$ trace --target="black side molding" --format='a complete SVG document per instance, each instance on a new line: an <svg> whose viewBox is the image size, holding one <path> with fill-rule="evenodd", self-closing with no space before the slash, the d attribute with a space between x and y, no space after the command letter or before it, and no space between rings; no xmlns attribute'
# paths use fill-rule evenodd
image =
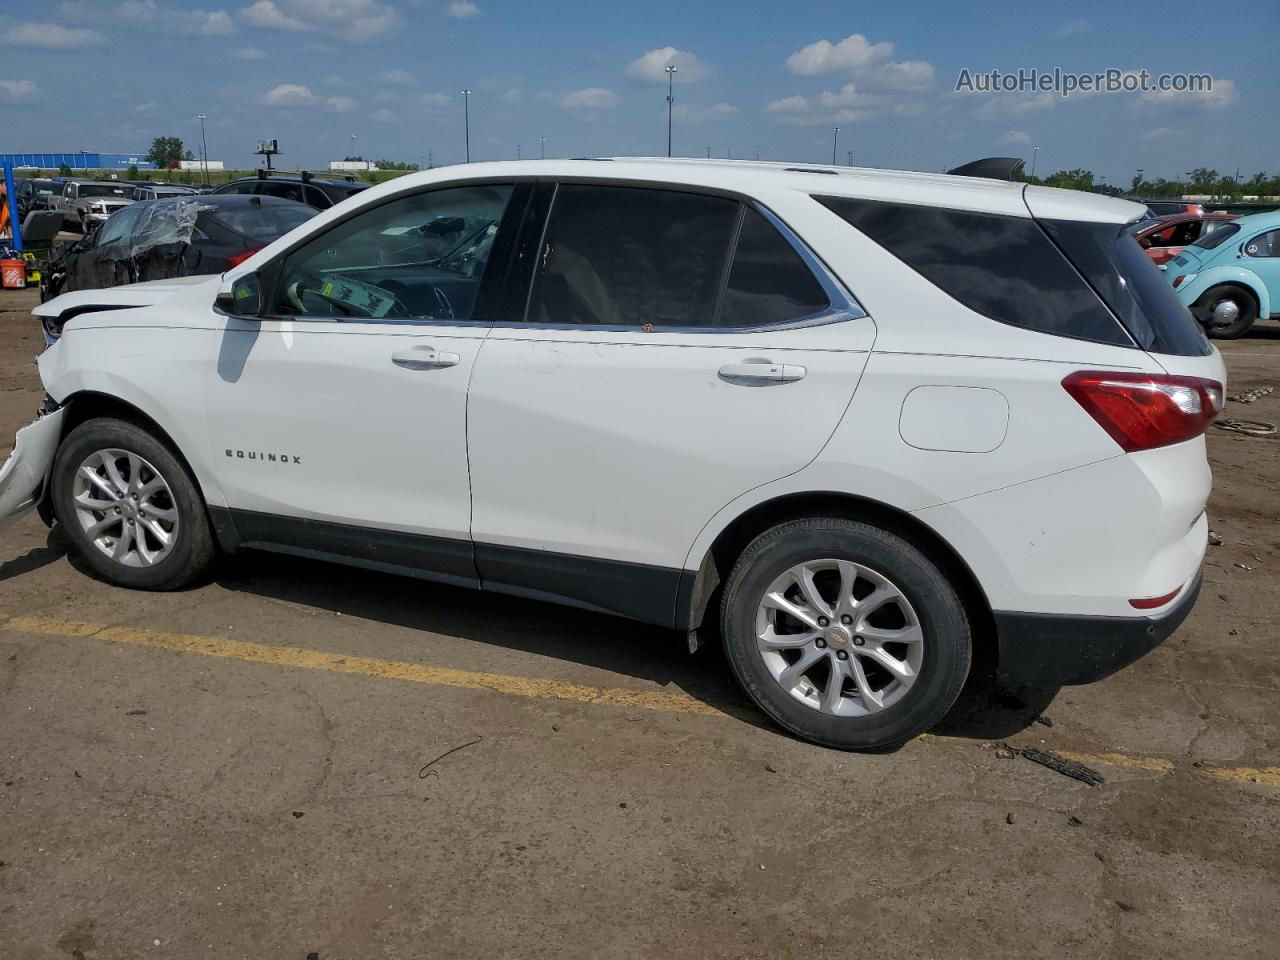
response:
<svg viewBox="0 0 1280 960"><path fill-rule="evenodd" d="M1021 158L1003 157L991 157L970 162L947 171L948 175L995 179L1012 181L1020 169L1024 166L1024 162Z"/></svg>

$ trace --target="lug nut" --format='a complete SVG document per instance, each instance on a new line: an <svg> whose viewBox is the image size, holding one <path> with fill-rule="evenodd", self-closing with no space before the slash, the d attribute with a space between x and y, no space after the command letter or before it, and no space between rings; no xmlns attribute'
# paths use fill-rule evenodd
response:
<svg viewBox="0 0 1280 960"><path fill-rule="evenodd" d="M816 640L816 645L819 649L823 649L827 647L827 644L825 640L821 638Z"/></svg>
<svg viewBox="0 0 1280 960"><path fill-rule="evenodd" d="M837 651L837 658L840 660L848 660L848 654L845 650Z"/></svg>
<svg viewBox="0 0 1280 960"><path fill-rule="evenodd" d="M856 635L853 639L853 644L860 647L864 645L865 641L861 635Z"/></svg>
<svg viewBox="0 0 1280 960"><path fill-rule="evenodd" d="M824 616L818 616L817 622L820 627L828 627L830 620Z"/></svg>
<svg viewBox="0 0 1280 960"><path fill-rule="evenodd" d="M128 525L134 525L134 520L131 518L127 520Z"/></svg>
<svg viewBox="0 0 1280 960"><path fill-rule="evenodd" d="M840 617L842 624L847 625L852 624L853 620L851 616L847 614L845 614Z"/></svg>

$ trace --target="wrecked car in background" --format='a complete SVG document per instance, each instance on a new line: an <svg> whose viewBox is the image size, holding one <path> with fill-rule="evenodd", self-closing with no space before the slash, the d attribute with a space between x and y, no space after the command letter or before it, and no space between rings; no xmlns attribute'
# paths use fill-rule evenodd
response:
<svg viewBox="0 0 1280 960"><path fill-rule="evenodd" d="M317 212L307 205L270 197L226 195L212 196L188 195L134 203L118 211L98 230L65 248L46 269L41 285L42 301L66 292L193 275L219 274L233 267L269 243L312 217Z"/></svg>

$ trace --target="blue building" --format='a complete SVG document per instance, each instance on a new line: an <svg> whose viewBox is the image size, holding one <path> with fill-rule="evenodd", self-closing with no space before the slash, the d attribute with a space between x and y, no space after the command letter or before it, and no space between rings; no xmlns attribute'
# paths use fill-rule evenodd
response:
<svg viewBox="0 0 1280 960"><path fill-rule="evenodd" d="M64 164L73 169L93 170L98 169L126 169L130 166L135 166L141 169L155 169L155 165L140 154L106 153L79 151L56 153L0 153L0 164L11 164L15 167L31 167L56 170Z"/></svg>

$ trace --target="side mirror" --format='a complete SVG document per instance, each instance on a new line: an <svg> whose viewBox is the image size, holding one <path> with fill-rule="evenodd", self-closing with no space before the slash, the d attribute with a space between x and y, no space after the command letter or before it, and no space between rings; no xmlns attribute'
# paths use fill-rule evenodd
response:
<svg viewBox="0 0 1280 960"><path fill-rule="evenodd" d="M257 273L248 273L235 278L229 290L220 291L214 304L223 312L234 316L249 317L258 317L261 313L263 305L259 278Z"/></svg>

